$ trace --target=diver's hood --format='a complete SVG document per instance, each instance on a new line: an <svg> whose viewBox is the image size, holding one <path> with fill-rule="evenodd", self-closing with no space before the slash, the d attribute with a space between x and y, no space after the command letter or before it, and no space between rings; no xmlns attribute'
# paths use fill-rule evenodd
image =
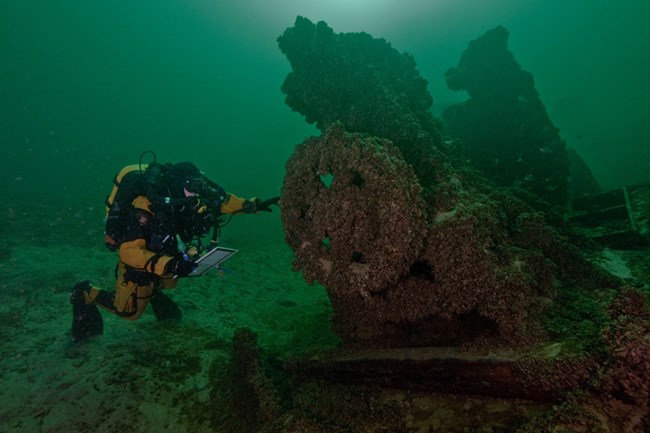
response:
<svg viewBox="0 0 650 433"><path fill-rule="evenodd" d="M172 165L168 170L166 176L166 183L170 193L173 198L179 198L186 197L186 191L197 193L200 191L192 191L197 184L201 184L204 177L202 172L191 162L180 162Z"/></svg>

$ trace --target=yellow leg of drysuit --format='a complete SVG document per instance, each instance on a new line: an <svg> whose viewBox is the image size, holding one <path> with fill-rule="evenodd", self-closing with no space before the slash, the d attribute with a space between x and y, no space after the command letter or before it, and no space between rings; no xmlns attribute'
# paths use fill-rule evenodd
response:
<svg viewBox="0 0 650 433"><path fill-rule="evenodd" d="M140 285L132 281L125 281L124 276L125 269L124 264L120 261L118 269L118 277L115 286L114 296L105 296L108 294L97 287L91 286L86 299L87 303L95 303L107 311L117 315L127 320L137 320L143 315L147 308L154 290L158 289L161 290L174 288L177 284L177 280L171 277L161 277L157 283L141 284Z"/></svg>

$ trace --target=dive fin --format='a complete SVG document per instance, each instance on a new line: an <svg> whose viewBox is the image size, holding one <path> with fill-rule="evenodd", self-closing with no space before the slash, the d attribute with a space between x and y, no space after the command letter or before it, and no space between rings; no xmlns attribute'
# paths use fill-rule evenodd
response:
<svg viewBox="0 0 650 433"><path fill-rule="evenodd" d="M71 330L72 340L75 343L83 341L93 336L103 334L103 319L96 305L92 304L86 304L84 293L89 291L91 287L89 281L83 281L75 285L72 290L71 297L71 303L73 307L73 318Z"/></svg>

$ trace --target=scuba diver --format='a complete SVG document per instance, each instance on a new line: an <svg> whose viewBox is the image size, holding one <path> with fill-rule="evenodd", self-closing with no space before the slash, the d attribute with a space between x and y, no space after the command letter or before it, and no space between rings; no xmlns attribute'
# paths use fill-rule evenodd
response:
<svg viewBox="0 0 650 433"><path fill-rule="evenodd" d="M180 320L182 315L177 305L162 290L175 288L180 278L189 276L196 266L193 259L205 251L201 239L212 230L211 246L216 246L219 230L222 224L222 215L253 214L262 211L272 212L270 206L278 203L279 196L263 201L257 198L246 200L229 193L208 178L192 162L142 165L142 155L140 164L125 167L115 179L113 191L107 200L106 244L108 248L119 253L114 290L108 291L95 287L88 281L79 282L72 288L71 301L73 307L72 340L78 342L103 333L103 320L97 306L126 320L136 320L141 317L150 303L157 320Z"/></svg>

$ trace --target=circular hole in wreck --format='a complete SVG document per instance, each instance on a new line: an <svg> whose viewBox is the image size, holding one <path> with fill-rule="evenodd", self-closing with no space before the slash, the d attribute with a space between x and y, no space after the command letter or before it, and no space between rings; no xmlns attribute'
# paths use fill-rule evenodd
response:
<svg viewBox="0 0 650 433"><path fill-rule="evenodd" d="M329 172L328 173L324 175L320 175L320 179L324 186L329 189L332 185L334 178L333 174Z"/></svg>

